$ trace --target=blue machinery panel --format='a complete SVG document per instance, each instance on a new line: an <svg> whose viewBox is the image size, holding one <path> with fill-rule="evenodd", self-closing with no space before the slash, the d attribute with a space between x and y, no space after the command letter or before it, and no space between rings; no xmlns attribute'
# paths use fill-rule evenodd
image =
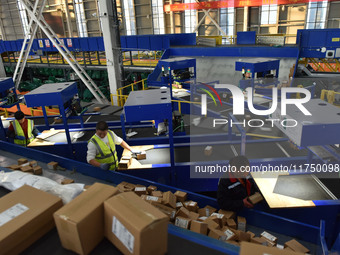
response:
<svg viewBox="0 0 340 255"><path fill-rule="evenodd" d="M255 45L256 43L256 32L254 31L249 31L245 32L237 32L237 44L240 45Z"/></svg>

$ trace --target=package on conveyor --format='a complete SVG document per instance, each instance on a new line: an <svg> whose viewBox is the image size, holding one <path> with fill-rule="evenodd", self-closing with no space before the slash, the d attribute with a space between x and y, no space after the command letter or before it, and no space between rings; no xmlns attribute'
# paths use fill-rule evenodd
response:
<svg viewBox="0 0 340 255"><path fill-rule="evenodd" d="M125 192L112 197L104 202L105 235L122 253L127 254L141 255L146 254L166 254L167 250L168 230L168 216L155 207L148 203L132 192Z"/></svg>
<svg viewBox="0 0 340 255"><path fill-rule="evenodd" d="M248 197L248 201L252 203L254 205L258 203L263 200L263 199L262 195L258 192L257 192L251 196Z"/></svg>
<svg viewBox="0 0 340 255"><path fill-rule="evenodd" d="M33 169L33 174L36 175L42 175L43 173L43 171L41 167L39 166L34 166Z"/></svg>
<svg viewBox="0 0 340 255"><path fill-rule="evenodd" d="M57 163L59 162L50 161L52 162L50 162L47 164L48 168L49 169L53 170L57 170L59 164Z"/></svg>
<svg viewBox="0 0 340 255"><path fill-rule="evenodd" d="M157 190L157 187L152 185L151 185L147 187L148 194L152 194L152 192Z"/></svg>
<svg viewBox="0 0 340 255"><path fill-rule="evenodd" d="M168 191L163 193L163 197L162 201L164 205L169 206L173 208L176 208L176 196L170 191Z"/></svg>
<svg viewBox="0 0 340 255"><path fill-rule="evenodd" d="M19 159L18 160L18 165L22 165L29 162L28 161L26 158L21 158Z"/></svg>
<svg viewBox="0 0 340 255"><path fill-rule="evenodd" d="M153 196L163 198L163 192L159 191L152 191L151 194Z"/></svg>
<svg viewBox="0 0 340 255"><path fill-rule="evenodd" d="M62 180L61 183L63 185L74 183L74 181L75 180L66 178Z"/></svg>
<svg viewBox="0 0 340 255"><path fill-rule="evenodd" d="M147 193L147 188L145 186L139 185L135 187L134 192L139 196L148 194Z"/></svg>
<svg viewBox="0 0 340 255"><path fill-rule="evenodd" d="M287 248L288 248L296 252L304 253L308 253L310 252L309 249L304 246L300 243L294 239L293 239L289 241L284 244L284 247Z"/></svg>
<svg viewBox="0 0 340 255"><path fill-rule="evenodd" d="M66 249L71 250L79 254L89 254L101 241L104 237L104 201L113 196L119 193L118 189L109 185L98 183L94 183L93 185L59 210L54 215L55 220L58 232L62 245Z"/></svg>
<svg viewBox="0 0 340 255"><path fill-rule="evenodd" d="M208 225L207 223L195 220L192 220L191 222L190 229L191 231L205 235L207 235L208 231Z"/></svg>
<svg viewBox="0 0 340 255"><path fill-rule="evenodd" d="M37 161L33 160L35 161L30 161L29 164L32 168L37 167L35 166L39 166L38 165Z"/></svg>
<svg viewBox="0 0 340 255"><path fill-rule="evenodd" d="M277 243L277 239L278 240L276 236L273 235L266 231L264 231L261 233L261 237L265 239L270 243L268 244L273 244L274 247Z"/></svg>
<svg viewBox="0 0 340 255"><path fill-rule="evenodd" d="M137 160L141 160L146 159L146 152L144 151L140 152L142 153L135 155L137 156Z"/></svg>
<svg viewBox="0 0 340 255"><path fill-rule="evenodd" d="M132 162L132 157L130 156L123 156L119 162L118 167L118 169L123 170L124 170L128 169Z"/></svg>
<svg viewBox="0 0 340 255"><path fill-rule="evenodd" d="M169 217L169 219L172 223L175 219L176 215L176 209L166 206L158 202L151 201L150 203L154 206L156 207Z"/></svg>
<svg viewBox="0 0 340 255"><path fill-rule="evenodd" d="M19 254L39 239L48 232L55 226L53 218L53 213L63 206L62 200L56 196L50 194L32 187L24 185L20 188L0 198L0 240L1 254L7 255L14 254Z"/></svg>
<svg viewBox="0 0 340 255"><path fill-rule="evenodd" d="M175 220L175 225L177 226L185 229L189 229L190 228L190 224L192 220L188 218L180 217L182 216L177 216Z"/></svg>
<svg viewBox="0 0 340 255"><path fill-rule="evenodd" d="M182 191L177 191L173 194L176 196L177 200L177 202L181 202L184 203L187 199L187 193Z"/></svg>
<svg viewBox="0 0 340 255"><path fill-rule="evenodd" d="M220 227L219 223L217 222L216 221L217 217L215 216L211 216L209 217L205 220L203 221L208 224L208 226L209 230L214 229L219 229Z"/></svg>
<svg viewBox="0 0 340 255"><path fill-rule="evenodd" d="M301 253L289 250L284 249L284 250L276 248L277 247L268 247L261 245L253 243L245 242L241 242L240 254L241 255L249 255L247 254L258 255L268 254L275 255L302 255L305 253Z"/></svg>
<svg viewBox="0 0 340 255"><path fill-rule="evenodd" d="M134 191L134 190L136 186L133 184L126 182L121 182L121 183L117 185L117 189L118 188L120 192L125 192Z"/></svg>
<svg viewBox="0 0 340 255"><path fill-rule="evenodd" d="M239 216L237 218L237 229L242 231L246 232L246 218Z"/></svg>
<svg viewBox="0 0 340 255"><path fill-rule="evenodd" d="M237 225L235 221L233 220L235 219L228 219L226 220L227 226L229 226L231 228L236 230L237 229Z"/></svg>
<svg viewBox="0 0 340 255"><path fill-rule="evenodd" d="M197 212L199 208L198 205L198 203L194 201L188 201L184 202L184 205L188 210L193 212Z"/></svg>
<svg viewBox="0 0 340 255"><path fill-rule="evenodd" d="M20 165L12 164L14 165L10 165L8 168L12 170L20 170L21 166Z"/></svg>

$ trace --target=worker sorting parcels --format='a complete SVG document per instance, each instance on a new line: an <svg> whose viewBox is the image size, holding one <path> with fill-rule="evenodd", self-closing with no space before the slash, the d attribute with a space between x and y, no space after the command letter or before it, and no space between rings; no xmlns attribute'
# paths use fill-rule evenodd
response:
<svg viewBox="0 0 340 255"><path fill-rule="evenodd" d="M18 111L14 113L15 120L10 122L10 125L7 132L7 136L10 138L14 138L14 143L26 147L29 143L33 141L35 137L39 134L39 130L34 126L34 123L32 119L26 119L24 114L22 111Z"/></svg>
<svg viewBox="0 0 340 255"><path fill-rule="evenodd" d="M118 159L116 149L116 145L119 145L125 149L129 150L134 154L140 154L141 152L132 149L123 139L119 137L112 131L108 129L108 124L104 121L99 121L96 126L96 132L88 142L87 161L90 164L96 167L99 167L104 170L116 170L118 167Z"/></svg>
<svg viewBox="0 0 340 255"><path fill-rule="evenodd" d="M226 210L235 211L239 211L245 208L252 208L253 204L248 201L248 197L254 194L258 190L254 182L249 173L249 160L244 156L236 156L229 161L231 171L230 171L224 176L219 180L217 194L217 200L219 205L221 209Z"/></svg>

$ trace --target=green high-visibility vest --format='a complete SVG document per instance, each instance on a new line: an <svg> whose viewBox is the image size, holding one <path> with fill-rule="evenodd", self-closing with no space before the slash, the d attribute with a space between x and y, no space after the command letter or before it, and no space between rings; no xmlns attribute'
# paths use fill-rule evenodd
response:
<svg viewBox="0 0 340 255"><path fill-rule="evenodd" d="M32 133L32 132L34 128L34 124L33 120L29 119L27 119L28 123L27 128L28 139L26 139L24 132L19 122L19 121L16 120L13 122L12 123L15 133L14 143L19 145L26 146L35 139Z"/></svg>
<svg viewBox="0 0 340 255"><path fill-rule="evenodd" d="M110 166L109 170L116 170L118 167L118 160L114 139L114 134L112 131L108 130L107 137L108 135L109 146L102 141L97 135L93 135L89 142L91 142L96 146L98 153L95 157L95 160L99 162L100 163L106 163L110 164Z"/></svg>

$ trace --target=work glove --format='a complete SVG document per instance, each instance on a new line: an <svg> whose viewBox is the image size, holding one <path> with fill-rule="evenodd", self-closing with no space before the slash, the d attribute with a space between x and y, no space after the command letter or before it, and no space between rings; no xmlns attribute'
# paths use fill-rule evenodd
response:
<svg viewBox="0 0 340 255"><path fill-rule="evenodd" d="M141 151L135 150L131 150L132 155L133 154L137 154L135 155L140 154L141 154Z"/></svg>
<svg viewBox="0 0 340 255"><path fill-rule="evenodd" d="M108 163L101 163L100 166L101 169L105 170L109 170L110 166Z"/></svg>

